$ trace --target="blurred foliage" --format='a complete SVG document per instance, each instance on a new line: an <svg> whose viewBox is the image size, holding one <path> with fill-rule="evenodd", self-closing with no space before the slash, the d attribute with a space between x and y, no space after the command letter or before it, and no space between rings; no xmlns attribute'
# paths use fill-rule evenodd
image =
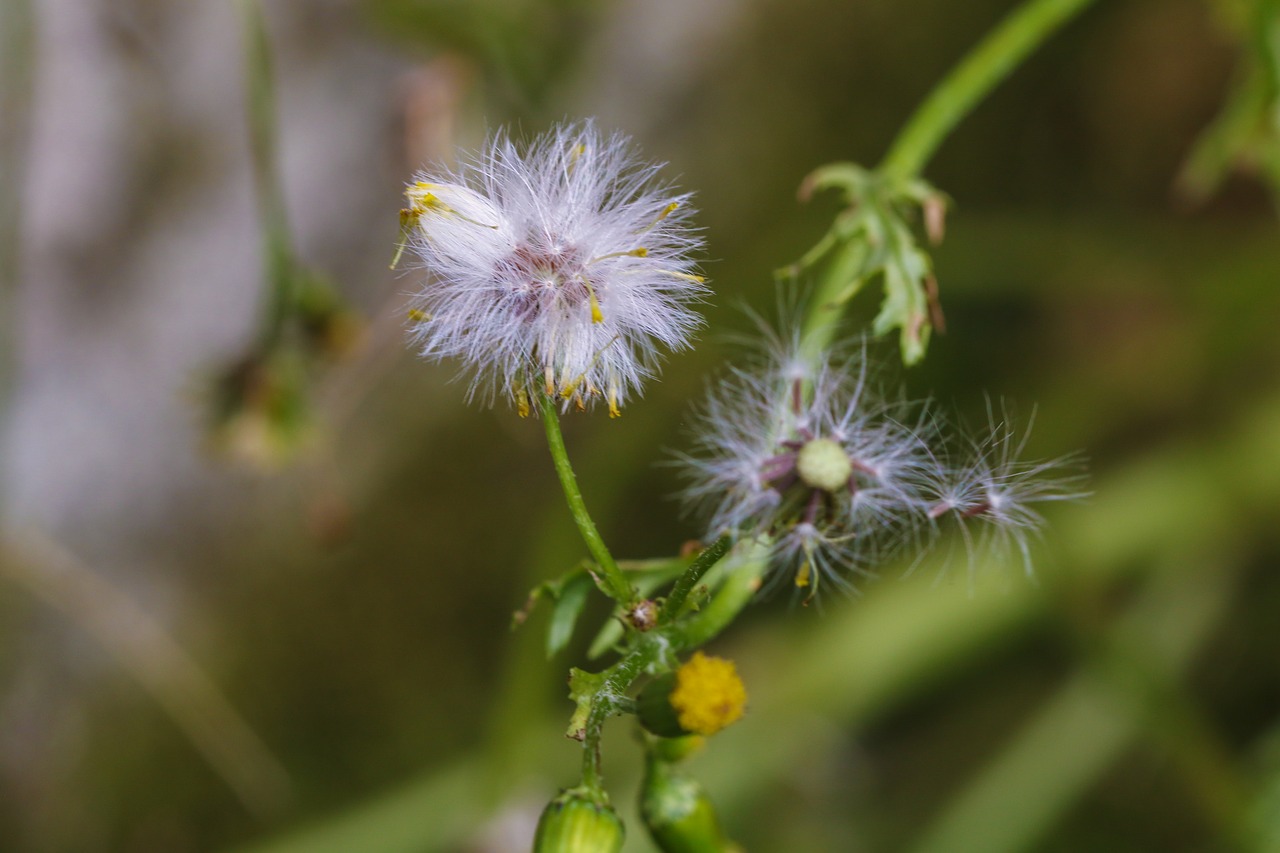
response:
<svg viewBox="0 0 1280 853"><path fill-rule="evenodd" d="M1280 725L1280 373L1280 248L1271 198L1258 183L1224 169L1259 140L1260 101L1246 92L1263 65L1245 26L1232 35L1202 0L1130 0L1099 5L1027 62L946 141L925 177L954 200L945 241L931 257L948 323L907 385L974 413L990 393L1038 408L1032 451L1046 457L1082 447L1090 455L1095 498L1052 514L1032 584L1013 567L984 566L975 592L942 565L887 566L856 600L827 599L820 614L764 600L716 647L738 661L752 698L747 717L688 763L718 805L728 833L751 851L1276 849ZM403 360L361 391L355 416L329 443L350 517L345 538L316 537L307 516L330 491L308 465L244 488L251 510L235 520L186 519L177 530L198 615L179 633L291 775L294 807L266 819L249 815L146 694L109 677L87 699L75 779L32 813L0 808L5 849L37 851L438 851L522 849L549 795L573 780L579 752L560 738L571 712L562 672L585 658L592 635L556 635L551 663L542 636L555 608L541 607L514 636L506 628L529 589L576 566L583 556L535 423L467 406L446 371ZM675 474L654 462L679 445L689 402L726 357L725 330L749 328L737 305L773 306L772 270L803 253L832 221L832 204L797 205L794 189L817 163L877 160L902 121L940 76L1013 4L1004 0L762 1L714 5L734 25L669 101L645 105L635 122L648 155L673 162L702 205L716 296L704 345L668 360L663 378L618 421L566 418L565 430L587 501L616 555L640 559L672 556L701 531L674 511ZM403 59L460 54L485 74L475 98L488 126L561 118L565 92L603 72L590 56L618 7L604 2L368 0L357 7L381 51ZM623 722L607 729L606 777L629 828L626 850L648 850L635 807L643 768ZM1205 162L1213 150L1202 202L1192 213L1169 203L1180 164ZM15 596L0 613L5 640L16 651L41 611ZM395 199L384 223L352 223L394 236ZM1248 112L1248 132L1221 139ZM360 479L355 460L378 459ZM634 0L656 16L667 6Z"/></svg>

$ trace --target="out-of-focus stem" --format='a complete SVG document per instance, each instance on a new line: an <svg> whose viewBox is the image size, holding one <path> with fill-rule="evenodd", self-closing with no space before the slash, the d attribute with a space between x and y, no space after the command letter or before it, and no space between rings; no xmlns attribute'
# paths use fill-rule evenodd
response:
<svg viewBox="0 0 1280 853"><path fill-rule="evenodd" d="M125 670L131 674L156 701L250 811L265 819L281 814L291 799L291 783L286 771L216 685L159 624L116 587L53 540L29 530L19 538L9 534L0 547L0 574L60 611L97 640Z"/></svg>
<svg viewBox="0 0 1280 853"><path fill-rule="evenodd" d="M260 332L260 342L268 350L278 339L297 298L294 253L288 229L286 212L277 159L278 141L272 55L261 8L256 0L239 0L244 29L246 99L255 192L262 221L265 271L268 288L267 299Z"/></svg>
<svg viewBox="0 0 1280 853"><path fill-rule="evenodd" d="M36 49L35 16L31 0L10 0L0 5L0 117L0 186L6 189L0 193L0 394L7 392L16 354L13 349L15 343L13 302L18 285L22 238L22 200L25 180Z"/></svg>
<svg viewBox="0 0 1280 853"><path fill-rule="evenodd" d="M934 88L897 136L878 170L886 176L902 178L917 175L942 141L971 110L1036 48L1063 25L1089 6L1095 0L1028 0L1007 17L964 57L946 78Z"/></svg>

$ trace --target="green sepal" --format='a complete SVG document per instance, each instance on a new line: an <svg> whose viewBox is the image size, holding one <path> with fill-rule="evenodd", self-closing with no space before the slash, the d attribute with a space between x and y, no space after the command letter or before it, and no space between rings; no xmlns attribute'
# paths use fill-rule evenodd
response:
<svg viewBox="0 0 1280 853"><path fill-rule="evenodd" d="M873 322L873 333L882 336L899 329L902 360L907 366L918 363L925 356L934 318L928 289L932 278L932 263L908 224L918 211L945 210L949 199L923 180L869 171L850 163L837 163L817 169L807 177L801 189L802 199L820 190L838 190L848 207L837 215L830 230L796 263L782 272L791 277L824 261L827 267L823 275L833 283L822 309L835 308L856 297L872 280L881 279L883 290L882 304ZM932 239L941 239L941 213L930 231Z"/></svg>

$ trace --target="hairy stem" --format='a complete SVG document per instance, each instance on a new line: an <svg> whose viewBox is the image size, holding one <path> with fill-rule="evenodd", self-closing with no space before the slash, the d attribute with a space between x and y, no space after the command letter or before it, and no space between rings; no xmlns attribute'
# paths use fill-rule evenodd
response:
<svg viewBox="0 0 1280 853"><path fill-rule="evenodd" d="M977 45L928 96L899 133L878 169L883 175L903 178L917 175L940 144L959 122L1027 56L1063 25L1091 4L1095 0L1028 0L1008 16Z"/></svg>
<svg viewBox="0 0 1280 853"><path fill-rule="evenodd" d="M724 557L731 544L729 535L724 535L702 551L694 561L675 583L665 602L662 615L663 621L670 621L678 617L690 593L705 574Z"/></svg>
<svg viewBox="0 0 1280 853"><path fill-rule="evenodd" d="M655 640L642 643L606 671L603 683L593 699L585 730L582 781L584 785L596 789L602 788L600 766L600 741L603 725L607 718L616 712L631 685L647 667L657 659L659 647Z"/></svg>
<svg viewBox="0 0 1280 853"><path fill-rule="evenodd" d="M540 407L550 452L570 511L589 552L601 571L606 592L620 604L627 605L634 602L636 593L619 568L592 520L578 486L575 474L568 456L559 424L559 417L552 400L540 400Z"/></svg>

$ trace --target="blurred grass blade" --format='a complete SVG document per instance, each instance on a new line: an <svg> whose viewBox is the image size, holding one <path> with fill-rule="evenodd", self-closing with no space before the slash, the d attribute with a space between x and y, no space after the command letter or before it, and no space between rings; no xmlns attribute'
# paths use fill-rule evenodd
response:
<svg viewBox="0 0 1280 853"><path fill-rule="evenodd" d="M122 592L55 541L28 530L19 540L7 542L0 551L0 572L64 614L93 637L144 687L250 811L263 819L280 813L292 799L291 783L285 770L206 673L153 619Z"/></svg>
<svg viewBox="0 0 1280 853"><path fill-rule="evenodd" d="M1144 718L1154 711L1153 697L1140 689L1118 690L1114 679L1088 665L1075 675L1014 739L959 795L913 849L919 853L949 853L968 850L1001 853L1030 849L1107 770L1139 734ZM1229 564L1189 573L1165 566L1165 573L1178 573L1171 583L1156 583L1111 631L1112 641L1135 636L1145 640L1144 672L1170 676L1184 669L1227 609L1232 577Z"/></svg>

